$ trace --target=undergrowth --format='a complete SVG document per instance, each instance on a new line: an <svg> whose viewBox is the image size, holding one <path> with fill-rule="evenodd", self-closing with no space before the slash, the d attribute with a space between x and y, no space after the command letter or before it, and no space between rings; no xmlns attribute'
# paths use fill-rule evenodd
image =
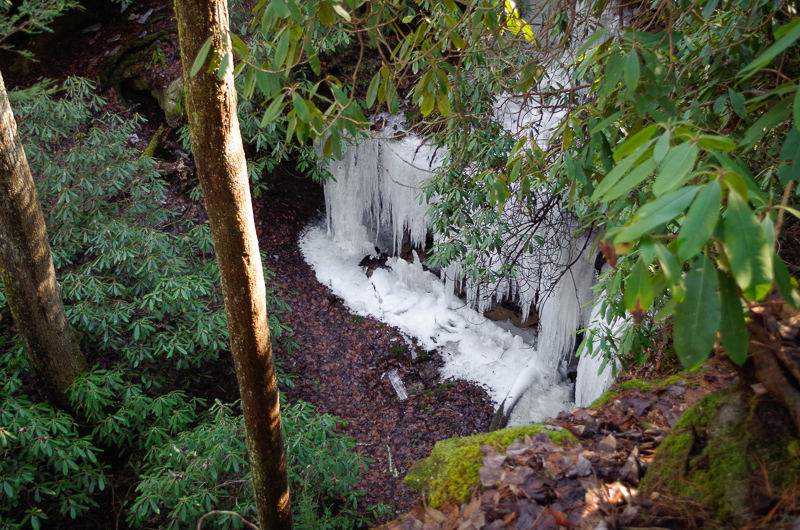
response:
<svg viewBox="0 0 800 530"><path fill-rule="evenodd" d="M38 400L32 368L12 327L0 326L0 478L0 528L40 528L55 518L77 519L96 504L98 492L111 486L125 492L129 485L121 476L138 477L125 505L128 522L136 527L186 528L211 509L227 509L255 519L242 418L237 404L209 403L191 394L199 377L215 378L214 363L228 354L228 336L212 243L207 224L184 218L170 206L170 192L153 159L139 154L130 141L139 130L141 118L109 114L90 80L71 78L59 85L47 82L9 95L44 210L54 260L67 314L82 347L97 365L71 387L71 399L77 413L74 417ZM309 403L283 404L285 437L297 528L356 528L368 525L354 484L367 464L354 449L354 441L335 431L336 417L317 413ZM291 309L275 295L273 273L265 268L270 313L269 326L276 350L290 355L297 347L281 315ZM241 528L239 519L217 519L220 528ZM0 290L0 314L4 323L12 321ZM293 382L279 371L279 384L290 389ZM388 507L380 505L366 510L384 516Z"/></svg>

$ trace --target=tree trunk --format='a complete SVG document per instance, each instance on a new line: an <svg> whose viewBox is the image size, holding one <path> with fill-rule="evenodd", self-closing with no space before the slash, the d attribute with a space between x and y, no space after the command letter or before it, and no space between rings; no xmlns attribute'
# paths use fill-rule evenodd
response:
<svg viewBox="0 0 800 530"><path fill-rule="evenodd" d="M742 368L744 378L751 386L759 382L771 397L782 405L794 427L796 435L800 437L800 310L793 308L781 298L777 292L773 292L768 298L750 308L750 317L748 321L748 328L750 339L747 362Z"/></svg>
<svg viewBox="0 0 800 530"><path fill-rule="evenodd" d="M292 528L291 510L281 426L279 397L268 327L263 271L258 246L245 161L236 108L236 94L230 64L221 81L216 72L208 73L205 65L196 76L190 77L190 70L203 44L211 36L212 42L209 61L232 50L228 35L229 19L225 0L176 0L175 4L184 74L187 110L194 154L207 210L220 273L234 363L240 390L257 508L261 527L272 530L287 530Z"/></svg>
<svg viewBox="0 0 800 530"><path fill-rule="evenodd" d="M62 408L70 409L69 399L65 391L79 375L88 370L88 366L78 346L66 317L56 279L41 206L38 200L35 186L21 142L18 136L16 124L9 102L3 80L0 74L0 270L8 303L28 354L36 371L39 383L52 403Z"/></svg>

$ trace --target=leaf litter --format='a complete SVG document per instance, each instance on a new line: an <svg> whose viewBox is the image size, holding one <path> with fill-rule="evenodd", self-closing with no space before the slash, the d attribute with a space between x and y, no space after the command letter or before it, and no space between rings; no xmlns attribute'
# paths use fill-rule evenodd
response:
<svg viewBox="0 0 800 530"><path fill-rule="evenodd" d="M317 281L315 273L305 262L297 247L299 233L324 207L321 188L308 180L282 174L269 182L270 190L254 203L260 247L268 258L267 264L275 273L278 294L293 310L284 315L301 350L291 354L277 352L283 371L292 378L294 387L282 389L290 402L300 399L313 403L319 411L340 417L339 431L356 439L360 453L370 461L356 488L366 491L358 508L362 512L369 506L382 502L395 507L397 513L410 512L418 495L406 486L403 479L411 464L429 454L436 442L453 436L465 436L488 431L494 410L490 398L484 389L466 381L440 380L439 373L440 359L416 347L395 329L373 319L351 314L341 300ZM400 399L389 375L396 373L406 388L408 399Z"/></svg>
<svg viewBox="0 0 800 530"><path fill-rule="evenodd" d="M607 402L593 409L575 408L545 422L546 429L571 432L577 440L561 446L553 442L544 432L516 440L506 447L482 445L483 464L479 471L480 484L468 503L459 506L447 504L434 509L421 497L410 513L381 527L380 530L540 530L585 529L604 530L624 527L634 522L639 514L653 506L652 500L636 498L636 488L644 475L656 449L683 412L703 396L733 382L734 376L728 368L712 363L703 371L690 374L674 383L643 390L623 385L611 387L616 394Z"/></svg>

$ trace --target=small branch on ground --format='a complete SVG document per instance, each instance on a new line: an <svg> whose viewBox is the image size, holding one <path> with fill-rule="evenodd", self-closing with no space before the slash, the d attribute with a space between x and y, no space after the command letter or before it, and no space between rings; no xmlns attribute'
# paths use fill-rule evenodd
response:
<svg viewBox="0 0 800 530"><path fill-rule="evenodd" d="M231 511L219 510L213 510L201 516L196 525L196 530L201 530L202 525L204 520L208 517L212 516L223 515L233 516L237 518L248 528L255 530L259 530L258 526L248 521L242 516L236 512Z"/></svg>

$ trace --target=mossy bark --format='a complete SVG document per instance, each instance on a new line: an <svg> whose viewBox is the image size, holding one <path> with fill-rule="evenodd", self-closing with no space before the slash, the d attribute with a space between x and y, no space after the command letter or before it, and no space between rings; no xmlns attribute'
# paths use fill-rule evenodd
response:
<svg viewBox="0 0 800 530"><path fill-rule="evenodd" d="M220 273L234 364L240 390L256 503L261 527L273 530L287 530L293 528L282 432L278 389L268 327L263 271L258 246L245 160L236 107L236 96L231 66L220 79L215 71L209 73L205 67L194 77L190 76L190 70L203 44L211 37L212 45L207 61L223 56L231 50L228 34L229 21L226 2L222 0L176 0L175 4L184 74L187 110L195 160L203 192Z"/></svg>
<svg viewBox="0 0 800 530"><path fill-rule="evenodd" d="M800 324L800 311L792 307L784 301L774 292L761 305L751 308L748 329L750 336L747 362L743 368L743 375L750 383L759 382L771 396L785 408L794 426L796 434L800 437L800 348L800 339L798 331Z"/></svg>
<svg viewBox="0 0 800 530"><path fill-rule="evenodd" d="M0 270L8 303L28 354L36 371L39 384L51 402L60 408L71 409L66 390L80 374L88 370L88 365L80 350L67 320L56 279L51 253L45 230L45 223L35 186L19 136L2 77L0 74Z"/></svg>
<svg viewBox="0 0 800 530"><path fill-rule="evenodd" d="M698 524L727 528L738 528L764 518L762 503L767 509L780 500L784 490L791 489L800 470L800 463L793 453L797 443L783 411L767 397L752 397L740 385L708 395L684 413L657 451L640 486L639 495L659 500L661 505L675 512L704 518Z"/></svg>

